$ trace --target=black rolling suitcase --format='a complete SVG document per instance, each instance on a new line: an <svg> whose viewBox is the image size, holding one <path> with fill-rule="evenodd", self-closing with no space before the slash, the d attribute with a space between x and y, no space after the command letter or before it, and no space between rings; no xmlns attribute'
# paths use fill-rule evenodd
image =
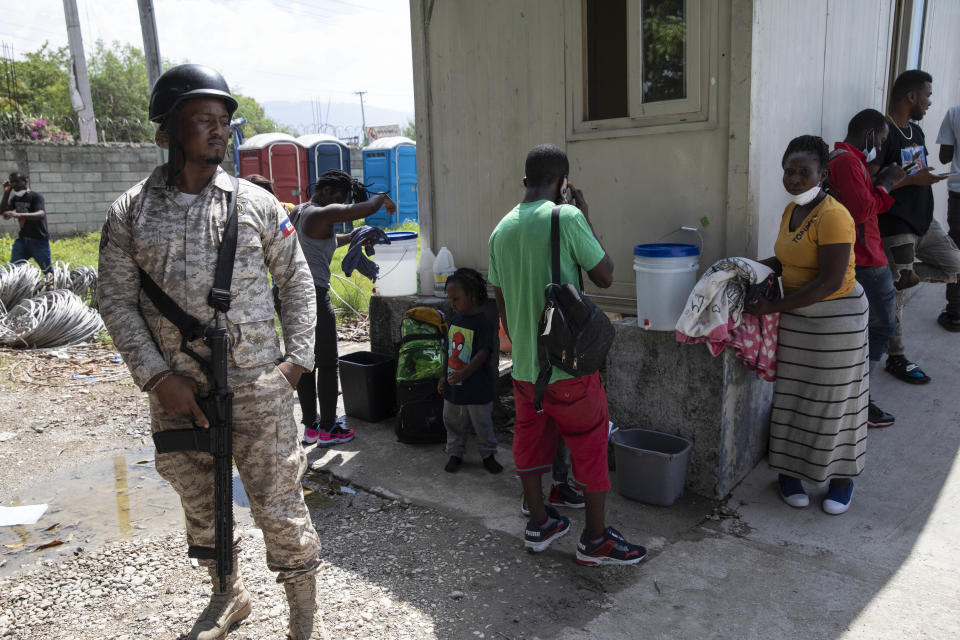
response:
<svg viewBox="0 0 960 640"><path fill-rule="evenodd" d="M396 428L396 434L399 441L408 444L433 444L446 442L446 433L442 417L443 409L443 398L437 391L437 379L411 382L399 382L397 390L400 410Z"/></svg>

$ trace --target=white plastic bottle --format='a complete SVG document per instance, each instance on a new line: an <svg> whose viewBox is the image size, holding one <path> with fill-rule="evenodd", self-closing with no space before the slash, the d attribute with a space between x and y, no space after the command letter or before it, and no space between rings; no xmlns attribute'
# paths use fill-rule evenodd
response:
<svg viewBox="0 0 960 640"><path fill-rule="evenodd" d="M428 296L433 294L434 280L434 271L433 269L435 258L434 254L429 247L422 247L419 260L418 273L418 277L419 291L420 295Z"/></svg>
<svg viewBox="0 0 960 640"><path fill-rule="evenodd" d="M441 297L446 297L445 287L447 278L455 272L456 268L452 254L445 246L439 250L433 263L434 281L435 286L434 295Z"/></svg>

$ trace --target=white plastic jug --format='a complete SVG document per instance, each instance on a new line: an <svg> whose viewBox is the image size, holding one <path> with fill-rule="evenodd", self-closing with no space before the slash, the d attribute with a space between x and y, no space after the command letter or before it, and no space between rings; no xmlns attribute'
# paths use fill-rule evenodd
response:
<svg viewBox="0 0 960 640"><path fill-rule="evenodd" d="M696 274L699 267L700 247L690 244L657 243L637 245L634 250L634 270L636 274L637 322L641 328L664 331L673 331L686 303L688 297L696 283Z"/></svg>
<svg viewBox="0 0 960 640"><path fill-rule="evenodd" d="M446 293L445 289L447 278L455 272L456 268L452 254L445 246L439 250L433 263L434 283L434 295L441 297L446 297Z"/></svg>
<svg viewBox="0 0 960 640"><path fill-rule="evenodd" d="M375 245L375 253L371 258L380 268L379 275L375 283L376 291L380 296L392 296L415 295L417 290L416 280L417 276L417 265L416 261L417 245L417 232L387 232L391 244Z"/></svg>
<svg viewBox="0 0 960 640"><path fill-rule="evenodd" d="M422 247L420 255L418 271L418 277L419 291L420 295L432 295L434 286L434 273L433 268L435 257L433 253L429 247Z"/></svg>

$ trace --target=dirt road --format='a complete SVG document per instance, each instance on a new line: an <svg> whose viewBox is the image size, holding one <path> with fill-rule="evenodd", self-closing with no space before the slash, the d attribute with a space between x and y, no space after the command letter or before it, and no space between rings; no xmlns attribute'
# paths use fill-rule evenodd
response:
<svg viewBox="0 0 960 640"><path fill-rule="evenodd" d="M4 537L0 569L0 637L28 640L55 638L64 640L174 638L186 633L205 604L208 591L206 572L189 566L176 496L153 470L146 399L128 380L71 387L49 386L12 381L23 372L18 356L5 352L0 371L0 493L0 504L16 504L22 496L49 501L52 510L34 526L0 529ZM319 593L331 638L546 638L567 626L582 626L608 606L607 594L621 589L637 577L636 568L597 571L577 567L569 556L525 554L516 538L484 529L479 519L467 519L344 486L327 475L311 472L304 479L307 503L324 544ZM265 566L262 536L244 508L237 507L237 527L243 537L242 572L254 596L253 614L227 638L257 639L285 637L286 606L282 590ZM99 512L110 525L99 531L82 506ZM42 541L63 541L60 545L37 551Z"/></svg>

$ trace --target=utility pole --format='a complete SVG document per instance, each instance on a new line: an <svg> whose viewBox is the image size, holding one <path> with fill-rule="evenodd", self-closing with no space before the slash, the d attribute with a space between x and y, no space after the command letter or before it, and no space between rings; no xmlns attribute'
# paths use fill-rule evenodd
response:
<svg viewBox="0 0 960 640"><path fill-rule="evenodd" d="M138 5L148 80L151 90L161 74L161 60L159 50L158 36L156 26L155 13L152 0L138 0ZM166 161L166 150L158 148L158 160L161 165Z"/></svg>
<svg viewBox="0 0 960 640"><path fill-rule="evenodd" d="M138 0L141 29L149 83L152 88L161 74L161 62L155 16L152 0Z"/></svg>
<svg viewBox="0 0 960 640"><path fill-rule="evenodd" d="M85 57L82 41L82 37L76 0L63 0L70 54L70 93L72 105L78 116L78 125L81 142L97 143L96 125Z"/></svg>
<svg viewBox="0 0 960 640"><path fill-rule="evenodd" d="M356 91L355 94L360 96L361 110L362 118L363 142L363 146L367 146L368 141L367 138L367 134L365 122L365 113L364 109L363 96L368 91Z"/></svg>

